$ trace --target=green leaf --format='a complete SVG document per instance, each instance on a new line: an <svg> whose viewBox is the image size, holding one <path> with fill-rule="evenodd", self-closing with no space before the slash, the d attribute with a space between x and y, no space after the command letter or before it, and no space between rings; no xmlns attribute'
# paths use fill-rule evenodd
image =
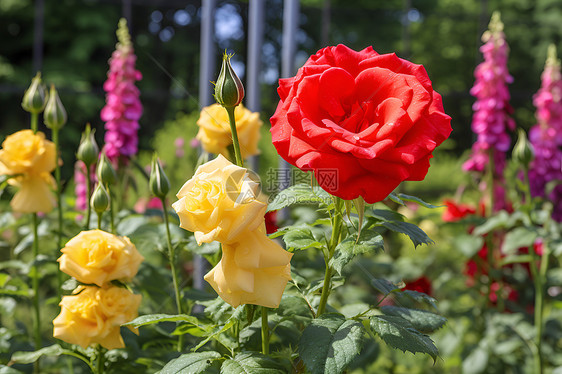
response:
<svg viewBox="0 0 562 374"><path fill-rule="evenodd" d="M427 208L431 208L431 209L443 207L443 205L437 206L426 202L420 198L418 197L408 195L401 193L395 195L392 192L391 195L394 195L393 197L389 195L390 199L400 204L405 205L403 202L404 201L414 202ZM396 201L395 199L401 200L399 201L401 202Z"/></svg>
<svg viewBox="0 0 562 374"><path fill-rule="evenodd" d="M11 357L11 363L26 364L32 363L37 361L41 356L59 356L64 353L65 350L58 344L55 344L50 346L40 349L36 351L29 351L31 352L23 351L15 352Z"/></svg>
<svg viewBox="0 0 562 374"><path fill-rule="evenodd" d="M235 356L234 359L228 359L223 362L220 373L227 374L283 374L288 372L287 369L274 360L267 356L257 353L242 353Z"/></svg>
<svg viewBox="0 0 562 374"><path fill-rule="evenodd" d="M399 287L393 283L383 278L377 279L376 278L371 280L371 284L374 288L385 296L393 292L399 291L401 287Z"/></svg>
<svg viewBox="0 0 562 374"><path fill-rule="evenodd" d="M244 304L235 309L231 316L227 321L224 326L218 326L210 332L210 334L195 347L191 351L196 351L207 343L211 339L215 338L229 329L234 325L234 323L240 320L242 313L244 309Z"/></svg>
<svg viewBox="0 0 562 374"><path fill-rule="evenodd" d="M476 374L485 373L488 365L489 355L488 350L480 345L479 345L463 360L462 365L462 372L468 374Z"/></svg>
<svg viewBox="0 0 562 374"><path fill-rule="evenodd" d="M199 325L199 320L195 317L188 315L183 314L181 315L155 314L147 315L140 316L131 321L127 323L123 324L123 326L132 326L136 328L142 326L149 325L162 322L186 322L191 323L195 325Z"/></svg>
<svg viewBox="0 0 562 374"><path fill-rule="evenodd" d="M337 374L342 373L351 362L360 352L362 344L363 326L361 323L354 320L346 320L345 317L339 314L324 314L318 318L311 321L311 324L306 327L302 334L298 348L300 356L309 371L313 374Z"/></svg>
<svg viewBox="0 0 562 374"><path fill-rule="evenodd" d="M325 191L319 187L311 187L310 185L298 184L281 191L274 198L268 205L267 211L272 211L284 208L294 204L318 204L321 206L329 207L332 202L331 196Z"/></svg>
<svg viewBox="0 0 562 374"><path fill-rule="evenodd" d="M367 230L362 233L357 241L352 235L348 237L338 244L335 250L334 256L330 261L330 266L334 269L341 275L343 267L349 263L356 255L372 251L384 250L384 242L382 236L371 230Z"/></svg>
<svg viewBox="0 0 562 374"><path fill-rule="evenodd" d="M172 360L165 365L157 374L180 374L187 373L191 374L204 373L207 368L212 365L213 361L221 358L220 353L213 351L208 351L204 352L199 352L184 354L175 359Z"/></svg>
<svg viewBox="0 0 562 374"><path fill-rule="evenodd" d="M404 290L398 295L403 295L417 302L419 302L427 305L432 307L437 310L436 301L436 299L424 293L412 290Z"/></svg>
<svg viewBox="0 0 562 374"><path fill-rule="evenodd" d="M501 252L505 254L515 254L519 248L526 247L532 247L538 235L534 229L529 227L519 227L509 231L505 236L501 248Z"/></svg>
<svg viewBox="0 0 562 374"><path fill-rule="evenodd" d="M417 309L411 309L402 307L390 306L383 306L379 309L386 315L396 316L401 317L411 323L416 330L425 333L430 333L442 327L447 322L446 318L434 313L428 311Z"/></svg>
<svg viewBox="0 0 562 374"><path fill-rule="evenodd" d="M466 258L470 258L478 253L478 252L482 247L484 243L484 239L480 236L475 236L466 234L462 234L453 238L453 246L465 255Z"/></svg>
<svg viewBox="0 0 562 374"><path fill-rule="evenodd" d="M22 374L24 373L20 371L4 365L0 365L0 374Z"/></svg>
<svg viewBox="0 0 562 374"><path fill-rule="evenodd" d="M433 240L428 237L426 233L417 226L411 223L403 221L403 216L395 212L387 210L374 209L372 212L372 216L369 221L374 222L375 226L382 226L392 231L401 233L407 235L413 243L415 247L422 244L434 244ZM377 219L374 221L373 218Z"/></svg>
<svg viewBox="0 0 562 374"><path fill-rule="evenodd" d="M374 332L378 334L385 343L394 348L399 349L405 352L408 351L414 353L419 352L429 354L435 360L439 353L437 348L429 337L416 330L410 322L398 316L378 315L370 318L370 325Z"/></svg>
<svg viewBox="0 0 562 374"><path fill-rule="evenodd" d="M288 248L292 248L302 250L313 247L317 248L322 247L322 244L315 239L310 229L305 227L296 227L291 229L284 234L283 239L287 247Z"/></svg>

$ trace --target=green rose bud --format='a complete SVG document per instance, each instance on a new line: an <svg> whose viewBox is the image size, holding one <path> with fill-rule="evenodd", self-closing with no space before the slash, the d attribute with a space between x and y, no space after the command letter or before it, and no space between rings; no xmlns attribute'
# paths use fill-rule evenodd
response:
<svg viewBox="0 0 562 374"><path fill-rule="evenodd" d="M240 80L234 71L230 63L230 59L232 56L225 53L223 56L222 66L215 87L215 94L214 96L217 103L224 107L235 107L240 104L244 96L244 88Z"/></svg>
<svg viewBox="0 0 562 374"><path fill-rule="evenodd" d="M47 127L53 130L58 130L63 127L67 120L67 114L65 109L62 103L56 90L54 85L51 85L50 89L49 96L45 109L44 116L44 122Z"/></svg>
<svg viewBox="0 0 562 374"><path fill-rule="evenodd" d="M99 148L95 140L94 135L95 130L92 131L89 124L87 124L86 129L82 135L81 141L76 155L77 159L83 161L88 169L92 165L97 161L99 152Z"/></svg>
<svg viewBox="0 0 562 374"><path fill-rule="evenodd" d="M514 160L522 165L526 169L528 169L530 163L534 158L534 151L533 147L527 139L525 131L519 128L518 133L518 138L512 152L512 156Z"/></svg>
<svg viewBox="0 0 562 374"><path fill-rule="evenodd" d="M90 202L92 209L99 215L106 211L109 205L109 195L107 191L103 185L103 183L98 183L92 195Z"/></svg>
<svg viewBox="0 0 562 374"><path fill-rule="evenodd" d="M21 104L23 109L28 112L37 114L42 112L44 110L46 103L46 94L45 89L41 81L41 74L39 71L33 79L32 77L32 82L28 89L25 92Z"/></svg>
<svg viewBox="0 0 562 374"><path fill-rule="evenodd" d="M156 155L154 155L151 165L151 172L149 182L149 187L152 194L157 197L161 198L165 198L170 189L170 183Z"/></svg>
<svg viewBox="0 0 562 374"><path fill-rule="evenodd" d="M109 159L107 157L105 153L102 153L97 166L97 173L98 179L105 185L110 185L114 184L117 180L117 174Z"/></svg>

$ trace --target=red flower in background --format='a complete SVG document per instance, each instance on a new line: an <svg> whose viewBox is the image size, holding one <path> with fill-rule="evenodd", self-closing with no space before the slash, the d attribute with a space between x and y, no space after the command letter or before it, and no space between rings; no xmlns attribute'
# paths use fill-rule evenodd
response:
<svg viewBox="0 0 562 374"><path fill-rule="evenodd" d="M394 54L380 55L370 47L358 52L342 45L322 49L310 57L294 78L281 79L278 91L281 100L271 120L272 141L278 152L285 160L303 170L313 170L320 186L334 195L349 200L362 196L368 204L383 200L404 180L422 180L427 173L433 150L447 138L451 132L450 117L444 113L441 96L434 91L424 67L399 58Z"/></svg>
<svg viewBox="0 0 562 374"><path fill-rule="evenodd" d="M447 199L443 201L446 206L446 210L442 213L442 220L446 222L455 222L460 220L466 216L470 214L476 214L476 209L472 206L467 204L457 203L453 200Z"/></svg>
<svg viewBox="0 0 562 374"><path fill-rule="evenodd" d="M423 276L413 281L411 281L405 282L406 286L402 289L405 290L410 290L424 293L428 295L432 295L432 286L431 282L427 277Z"/></svg>

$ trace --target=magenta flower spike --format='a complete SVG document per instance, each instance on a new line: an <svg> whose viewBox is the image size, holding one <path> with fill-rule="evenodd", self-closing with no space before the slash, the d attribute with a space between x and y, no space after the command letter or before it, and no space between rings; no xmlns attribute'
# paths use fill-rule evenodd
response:
<svg viewBox="0 0 562 374"><path fill-rule="evenodd" d="M488 30L483 34L482 39L484 43L480 49L485 60L475 68L475 83L470 92L476 99L473 108L474 113L471 127L477 138L472 148L472 153L469 159L463 165L463 170L484 173L490 161L490 155L493 155L494 177L499 182L503 181L503 171L505 167L506 153L509 149L511 141L507 130L515 130L515 122L510 116L513 110L509 103L510 97L507 85L513 82L513 77L508 73L507 64L509 50L503 30L503 24L497 11L493 13ZM494 210L498 210L504 207L505 199L502 185L495 185L494 190Z"/></svg>
<svg viewBox="0 0 562 374"><path fill-rule="evenodd" d="M544 197L554 204L552 217L559 222L562 222L562 179L562 80L560 61L557 57L555 45L550 45L548 52L548 56L542 76L542 82L541 87L533 99L536 111L537 124L532 127L529 132L529 139L535 151L535 159L530 163L529 177L532 197ZM546 191L547 183L553 181L559 181L551 191Z"/></svg>
<svg viewBox="0 0 562 374"><path fill-rule="evenodd" d="M140 90L135 86L135 82L142 79L141 73L135 69L136 56L134 52L125 18L121 18L119 22L117 33L118 41L116 48L109 61L110 68L108 73L108 77L103 86L106 93L106 104L101 111L101 118L105 123L105 153L116 166L118 158L125 161L137 153L139 121L143 111L142 105L139 98Z"/></svg>

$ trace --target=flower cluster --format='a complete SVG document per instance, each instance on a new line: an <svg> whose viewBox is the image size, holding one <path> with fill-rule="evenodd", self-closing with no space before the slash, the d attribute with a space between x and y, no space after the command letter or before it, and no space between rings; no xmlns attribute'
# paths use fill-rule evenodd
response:
<svg viewBox="0 0 562 374"><path fill-rule="evenodd" d="M562 79L560 63L556 56L556 49L552 46L549 50L549 55L542 76L542 84L540 89L534 97L534 104L537 108L536 115L538 122L529 132L529 137L535 153L535 158L531 163L529 173L531 195L545 197L554 203L553 218L560 222L562 221L562 183L558 183L547 196L546 184L551 181L562 181Z"/></svg>
<svg viewBox="0 0 562 374"><path fill-rule="evenodd" d="M127 237L121 237L99 230L91 230L82 232L70 240L62 250L62 255L58 260L61 270L85 285L78 286L70 296L63 296L60 304L61 312L54 320L53 336L72 344L77 344L85 348L91 344L97 343L108 349L125 347L120 332L120 326L136 317L142 296L134 294L125 288L113 285L109 282L116 280L126 281L135 276L143 258Z"/></svg>
<svg viewBox="0 0 562 374"><path fill-rule="evenodd" d="M216 154L220 154L228 158L230 154L228 147L232 145L232 137L227 110L218 104L213 104L202 109L200 117L197 123L199 130L196 139L200 141L203 149L207 152ZM240 103L234 110L237 131L239 139L242 158L246 158L260 153L257 146L260 138L260 128L263 123L259 117L259 113L250 111Z"/></svg>
<svg viewBox="0 0 562 374"><path fill-rule="evenodd" d="M104 84L104 89L107 93L105 106L101 112L101 118L105 122L105 151L108 157L113 161L122 156L126 158L130 157L137 153L138 138L137 133L139 126L138 121L142 114L143 109L139 97L140 93L134 82L142 79L141 73L134 68L136 59L130 38L125 19L121 19L117 33L119 41L109 61L110 67L108 78Z"/></svg>
<svg viewBox="0 0 562 374"><path fill-rule="evenodd" d="M489 24L489 29L482 36L484 44L480 49L485 59L475 70L475 83L470 92L476 99L473 108L474 112L472 124L472 130L477 135L477 139L472 148L472 153L469 159L463 165L464 170L483 173L487 165L492 163L494 176L499 181L503 181L503 171L505 167L506 153L510 147L510 137L507 130L515 130L515 121L509 116L513 110L509 103L510 95L506 84L513 82L513 77L508 73L507 64L509 50L499 13L495 12ZM503 208L505 204L504 189L494 187L495 202L494 211ZM493 159L489 160L491 154Z"/></svg>
<svg viewBox="0 0 562 374"><path fill-rule="evenodd" d="M241 304L252 304L275 308L279 305L283 291L290 277L290 261L292 254L284 250L276 243L267 237L264 217L267 205L256 181L252 180L248 170L234 165L220 154L217 158L199 167L192 179L186 182L177 194L178 200L172 205L180 219L180 227L193 232L198 244L219 241L222 245L222 260L204 277L227 303L235 307Z"/></svg>
<svg viewBox="0 0 562 374"><path fill-rule="evenodd" d="M281 99L271 121L272 141L280 156L293 165L305 171L313 170L320 186L332 194L346 200L356 199L361 195L368 204L381 201L404 180L423 180L428 170L433 150L451 134L450 117L444 113L441 96L434 90L424 67L399 58L394 54L380 55L370 47L357 52L343 45L332 47L326 47L310 57L294 78L280 79L278 91ZM327 170L334 170L333 176L326 179L321 175Z"/></svg>
<svg viewBox="0 0 562 374"><path fill-rule="evenodd" d="M53 208L55 203L53 194L51 190L55 185L54 179L50 173L54 170L57 162L55 144L45 138L44 133L38 132L34 134L32 130L22 130L6 137L0 150L0 175L10 176L9 183L19 188L11 201L11 206L14 211L24 213L50 212Z"/></svg>

